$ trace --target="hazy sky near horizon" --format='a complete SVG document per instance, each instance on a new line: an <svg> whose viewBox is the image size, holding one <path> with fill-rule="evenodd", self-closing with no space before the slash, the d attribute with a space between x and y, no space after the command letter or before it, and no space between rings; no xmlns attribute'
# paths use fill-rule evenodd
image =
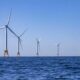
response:
<svg viewBox="0 0 80 80"><path fill-rule="evenodd" d="M59 43L61 44L60 49L60 55L63 56L80 56L80 35L79 37L80 31L80 0L0 0L0 27L1 27L7 24L10 11L11 7L12 8L12 12L11 19L9 26L14 31L19 35L27 28L28 28L28 30L25 35L21 37L22 41L23 49L19 49L21 50L21 55L24 56L35 56L36 54L36 38L39 38L40 42L40 55L43 56L56 56L57 50L57 43ZM8 33L8 43L9 53L11 56L15 56L17 52L17 38L9 32ZM5 30L0 30L0 56L3 55L5 47Z"/></svg>

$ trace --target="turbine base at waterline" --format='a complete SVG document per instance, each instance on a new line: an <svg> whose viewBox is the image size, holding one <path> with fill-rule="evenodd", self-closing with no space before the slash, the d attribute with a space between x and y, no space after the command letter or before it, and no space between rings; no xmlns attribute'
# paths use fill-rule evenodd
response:
<svg viewBox="0 0 80 80"><path fill-rule="evenodd" d="M9 50L4 50L4 57L9 56L8 51Z"/></svg>
<svg viewBox="0 0 80 80"><path fill-rule="evenodd" d="M20 56L20 52L19 53L18 51L17 56Z"/></svg>

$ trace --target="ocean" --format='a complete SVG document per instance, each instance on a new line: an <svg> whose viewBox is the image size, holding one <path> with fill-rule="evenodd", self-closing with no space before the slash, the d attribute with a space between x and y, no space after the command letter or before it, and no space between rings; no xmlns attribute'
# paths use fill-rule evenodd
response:
<svg viewBox="0 0 80 80"><path fill-rule="evenodd" d="M0 57L0 80L80 80L80 57Z"/></svg>

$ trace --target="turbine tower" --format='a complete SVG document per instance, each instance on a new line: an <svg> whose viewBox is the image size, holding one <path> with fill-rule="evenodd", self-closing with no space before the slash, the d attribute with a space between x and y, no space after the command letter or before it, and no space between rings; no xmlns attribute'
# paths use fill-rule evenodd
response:
<svg viewBox="0 0 80 80"><path fill-rule="evenodd" d="M20 56L20 46L21 40L19 36L18 37L18 49L17 56Z"/></svg>
<svg viewBox="0 0 80 80"><path fill-rule="evenodd" d="M39 39L36 39L37 43L37 50L36 55L39 56L40 44L40 43Z"/></svg>
<svg viewBox="0 0 80 80"><path fill-rule="evenodd" d="M17 56L20 56L20 45L22 47L21 41L21 37L24 35L27 30L26 28L23 33L19 36L17 37L18 39L18 49Z"/></svg>
<svg viewBox="0 0 80 80"><path fill-rule="evenodd" d="M57 56L60 56L60 43L58 43L57 46Z"/></svg>

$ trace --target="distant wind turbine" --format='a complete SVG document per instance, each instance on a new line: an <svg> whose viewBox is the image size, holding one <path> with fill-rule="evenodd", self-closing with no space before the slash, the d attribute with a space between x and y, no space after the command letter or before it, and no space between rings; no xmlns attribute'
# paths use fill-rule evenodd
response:
<svg viewBox="0 0 80 80"><path fill-rule="evenodd" d="M39 56L40 44L40 43L39 39L36 39L37 45L37 50L36 55Z"/></svg>
<svg viewBox="0 0 80 80"><path fill-rule="evenodd" d="M23 33L19 36L18 37L18 49L17 56L20 56L20 45L22 48L21 37L26 33L27 29L25 29Z"/></svg>
<svg viewBox="0 0 80 80"><path fill-rule="evenodd" d="M57 56L60 56L60 43L58 43L57 46Z"/></svg>

